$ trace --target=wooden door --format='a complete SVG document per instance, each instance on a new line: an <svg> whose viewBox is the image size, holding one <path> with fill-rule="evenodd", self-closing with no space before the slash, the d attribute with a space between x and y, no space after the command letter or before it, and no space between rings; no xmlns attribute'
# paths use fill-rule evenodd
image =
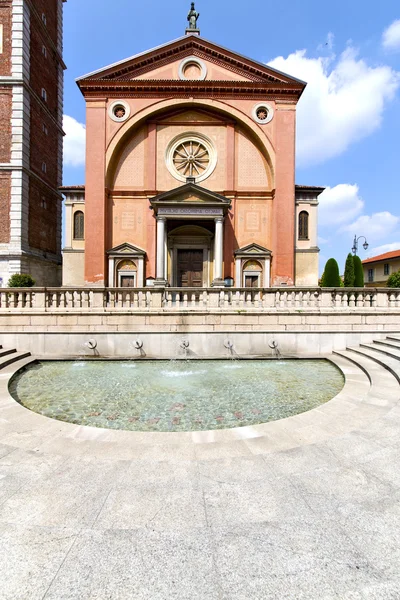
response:
<svg viewBox="0 0 400 600"><path fill-rule="evenodd" d="M258 287L259 278L258 275L245 275L245 287L256 288Z"/></svg>
<svg viewBox="0 0 400 600"><path fill-rule="evenodd" d="M177 256L177 275L178 273L177 282L178 287L203 287L203 250L183 250L178 249Z"/></svg>
<svg viewBox="0 0 400 600"><path fill-rule="evenodd" d="M121 276L121 287L135 287L135 278L131 276Z"/></svg>

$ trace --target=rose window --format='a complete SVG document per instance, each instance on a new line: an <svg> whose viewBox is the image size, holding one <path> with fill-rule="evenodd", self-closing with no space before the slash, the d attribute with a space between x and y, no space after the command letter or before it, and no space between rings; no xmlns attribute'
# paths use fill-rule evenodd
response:
<svg viewBox="0 0 400 600"><path fill-rule="evenodd" d="M172 141L167 148L166 159L167 165L170 172L176 179L185 182L188 177L195 178L196 182L202 181L211 175L215 168L217 160L216 153L211 140L199 133L192 134L187 134L179 136Z"/></svg>
<svg viewBox="0 0 400 600"><path fill-rule="evenodd" d="M266 120L268 116L268 112L266 108L263 107L258 109L257 114L258 119L262 121Z"/></svg>
<svg viewBox="0 0 400 600"><path fill-rule="evenodd" d="M173 163L177 171L184 176L191 177L197 177L203 175L209 166L210 160L208 150L202 142L187 141L180 144L175 150L173 157Z"/></svg>

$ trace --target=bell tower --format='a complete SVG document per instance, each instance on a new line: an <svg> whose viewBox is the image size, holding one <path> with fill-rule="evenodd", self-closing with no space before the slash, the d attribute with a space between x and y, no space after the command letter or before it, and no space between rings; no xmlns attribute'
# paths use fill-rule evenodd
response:
<svg viewBox="0 0 400 600"><path fill-rule="evenodd" d="M63 72L65 68L62 57L63 27L63 3L67 0L3 0L0 4L0 279L0 283L4 288L13 273L29 273L36 281L36 285L56 285L60 284L62 197L58 189L62 182L62 164Z"/></svg>

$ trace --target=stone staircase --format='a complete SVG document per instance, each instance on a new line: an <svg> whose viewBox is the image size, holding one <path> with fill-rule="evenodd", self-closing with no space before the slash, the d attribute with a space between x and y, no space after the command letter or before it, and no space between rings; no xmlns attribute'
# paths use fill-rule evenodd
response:
<svg viewBox="0 0 400 600"><path fill-rule="evenodd" d="M4 349L0 344L0 372L9 371L15 371L30 363L33 359L30 352L18 352L15 348L8 349Z"/></svg>
<svg viewBox="0 0 400 600"><path fill-rule="evenodd" d="M400 334L398 337L391 335L382 340L374 340L370 343L363 343L356 347L348 347L346 350L334 351L333 354L343 357L350 361L363 371L367 376L371 384L368 398L376 401L380 398L394 404L398 402L400 398Z"/></svg>

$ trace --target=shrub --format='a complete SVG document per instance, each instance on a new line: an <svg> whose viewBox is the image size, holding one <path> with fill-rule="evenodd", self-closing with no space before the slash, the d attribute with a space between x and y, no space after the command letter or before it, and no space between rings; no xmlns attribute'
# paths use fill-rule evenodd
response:
<svg viewBox="0 0 400 600"><path fill-rule="evenodd" d="M341 287L341 279L339 273L339 269L337 261L333 258L330 258L326 263L324 272L323 277L323 287Z"/></svg>
<svg viewBox="0 0 400 600"><path fill-rule="evenodd" d="M31 287L35 285L35 280L28 274L15 274L10 277L10 278L8 282L8 287L13 288L22 288Z"/></svg>
<svg viewBox="0 0 400 600"><path fill-rule="evenodd" d="M344 278L344 287L354 287L355 279L354 263L353 258L353 256L350 252L347 257L345 265Z"/></svg>
<svg viewBox="0 0 400 600"><path fill-rule="evenodd" d="M354 287L364 287L364 273L361 260L359 256L355 255L353 256L354 270Z"/></svg>
<svg viewBox="0 0 400 600"><path fill-rule="evenodd" d="M392 273L389 277L387 281L387 287L396 288L400 288L400 271L399 271Z"/></svg>

